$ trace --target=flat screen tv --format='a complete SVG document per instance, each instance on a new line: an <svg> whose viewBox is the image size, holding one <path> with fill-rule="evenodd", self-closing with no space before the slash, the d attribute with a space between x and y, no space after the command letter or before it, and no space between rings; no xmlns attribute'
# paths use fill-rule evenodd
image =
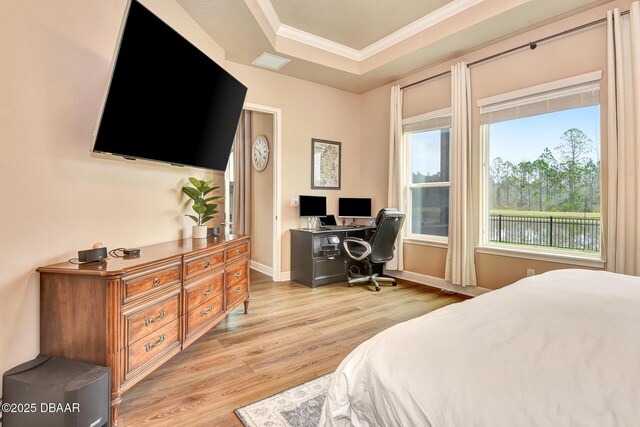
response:
<svg viewBox="0 0 640 427"><path fill-rule="evenodd" d="M146 159L216 170L225 170L247 90L243 85L206 55L139 3L133 0L126 15L114 61L110 83L95 133L94 152L107 153L132 158Z"/></svg>
<svg viewBox="0 0 640 427"><path fill-rule="evenodd" d="M356 218L371 218L371 198L339 198L339 217Z"/></svg>
<svg viewBox="0 0 640 427"><path fill-rule="evenodd" d="M299 203L300 217L319 217L326 216L326 197L322 196L315 196L299 195Z"/></svg>

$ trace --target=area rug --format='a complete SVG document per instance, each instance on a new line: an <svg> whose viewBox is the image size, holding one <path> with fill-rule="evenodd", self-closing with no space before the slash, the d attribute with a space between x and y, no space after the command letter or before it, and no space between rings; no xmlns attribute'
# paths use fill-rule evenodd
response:
<svg viewBox="0 0 640 427"><path fill-rule="evenodd" d="M237 415L246 427L318 427L320 416L331 378L332 372L279 393L235 410Z"/></svg>

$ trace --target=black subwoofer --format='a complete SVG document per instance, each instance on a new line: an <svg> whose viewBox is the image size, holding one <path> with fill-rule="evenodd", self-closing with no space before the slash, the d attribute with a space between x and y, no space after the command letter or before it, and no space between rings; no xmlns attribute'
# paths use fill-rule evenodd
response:
<svg viewBox="0 0 640 427"><path fill-rule="evenodd" d="M77 426L98 427L110 425L110 385L109 368L55 357L40 356L8 371L3 375L3 388L2 423L3 427L18 427L45 426L49 427L68 426Z"/></svg>

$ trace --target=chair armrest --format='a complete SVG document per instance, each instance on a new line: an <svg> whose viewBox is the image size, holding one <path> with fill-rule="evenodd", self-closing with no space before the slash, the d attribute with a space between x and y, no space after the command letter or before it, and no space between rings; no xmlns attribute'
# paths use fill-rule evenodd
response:
<svg viewBox="0 0 640 427"><path fill-rule="evenodd" d="M343 239L343 246L349 257L357 261L360 261L370 255L372 249L369 243L360 238L354 237L348 237ZM362 255L358 256L352 254L349 248L349 243L364 247L366 251Z"/></svg>

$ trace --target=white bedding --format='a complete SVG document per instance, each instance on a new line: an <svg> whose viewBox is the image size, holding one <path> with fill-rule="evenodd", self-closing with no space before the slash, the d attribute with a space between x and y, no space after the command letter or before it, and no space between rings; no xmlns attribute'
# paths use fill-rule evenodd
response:
<svg viewBox="0 0 640 427"><path fill-rule="evenodd" d="M461 303L450 305L426 315L389 328L359 346L343 361L333 377L319 426L405 426L409 427L472 426L640 426L640 278L598 271L574 270L558 270L522 280L514 284Z"/></svg>

